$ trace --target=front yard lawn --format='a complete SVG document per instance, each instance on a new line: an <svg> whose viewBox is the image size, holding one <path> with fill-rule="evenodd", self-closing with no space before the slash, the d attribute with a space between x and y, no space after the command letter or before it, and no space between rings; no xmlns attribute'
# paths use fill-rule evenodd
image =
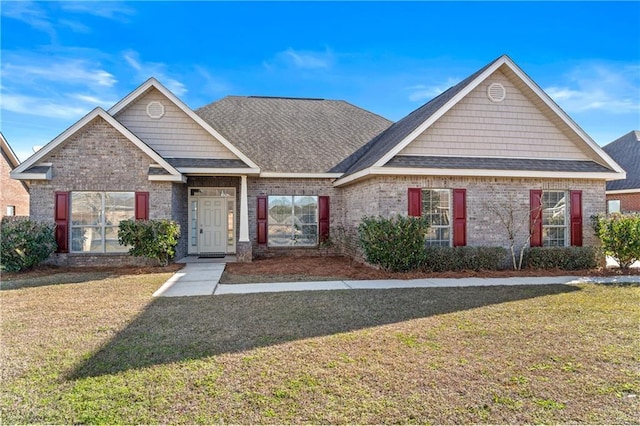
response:
<svg viewBox="0 0 640 426"><path fill-rule="evenodd" d="M640 287L632 285L535 286L307 292L152 299L151 295L171 274L164 272L124 275L79 272L38 278L37 284L5 282L0 292L2 379L0 402L2 423L409 423L638 423Z"/></svg>

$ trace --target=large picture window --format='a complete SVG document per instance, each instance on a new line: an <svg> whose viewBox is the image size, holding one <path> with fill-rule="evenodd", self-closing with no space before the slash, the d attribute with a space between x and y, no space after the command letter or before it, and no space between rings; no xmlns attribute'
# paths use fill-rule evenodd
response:
<svg viewBox="0 0 640 426"><path fill-rule="evenodd" d="M268 242L269 246L315 246L318 242L318 196L268 196Z"/></svg>
<svg viewBox="0 0 640 426"><path fill-rule="evenodd" d="M71 192L71 252L113 253L128 252L128 247L119 245L117 234L120 221L135 218L135 192L87 192Z"/></svg>
<svg viewBox="0 0 640 426"><path fill-rule="evenodd" d="M543 191L541 203L542 205L542 240L543 246L552 246L563 247L567 245L567 214L566 191Z"/></svg>
<svg viewBox="0 0 640 426"><path fill-rule="evenodd" d="M451 225L451 191L447 189L422 189L422 216L428 219L430 225L428 235L426 241L427 246L443 246L447 247L451 245L451 238L452 234Z"/></svg>

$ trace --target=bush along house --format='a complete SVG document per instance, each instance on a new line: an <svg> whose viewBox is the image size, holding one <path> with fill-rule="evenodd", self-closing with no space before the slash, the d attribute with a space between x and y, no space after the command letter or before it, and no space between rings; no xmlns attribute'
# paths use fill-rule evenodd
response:
<svg viewBox="0 0 640 426"><path fill-rule="evenodd" d="M183 229L176 255L235 254L240 262L260 256L343 254L360 258L356 229L363 216L427 215L431 222L428 245L461 246L506 246L509 242L495 214L495 206L511 208L523 214L541 214L541 220L531 220L531 246L597 245L588 218L605 210L605 182L626 177L624 172L553 100L508 57L503 55L395 123L341 100L229 96L194 111L152 77L107 111L97 107L15 169L11 177L30 183L32 219L55 221L58 252L52 262L71 265L135 262L117 242L118 222L124 219L174 219Z"/></svg>

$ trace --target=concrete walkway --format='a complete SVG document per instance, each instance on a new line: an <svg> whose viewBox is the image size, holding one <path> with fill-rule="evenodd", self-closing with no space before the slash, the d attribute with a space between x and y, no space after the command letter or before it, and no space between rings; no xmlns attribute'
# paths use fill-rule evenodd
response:
<svg viewBox="0 0 640 426"><path fill-rule="evenodd" d="M177 272L158 289L153 295L155 297L163 296L167 297L186 296L213 295L216 287L221 277L225 267L226 263L187 263L184 268Z"/></svg>
<svg viewBox="0 0 640 426"><path fill-rule="evenodd" d="M153 294L154 297L162 296L167 297L258 293L300 291L329 290L414 288L437 287L501 286L512 285L543 285L564 284L568 285L586 283L612 283L627 282L640 283L640 276L612 277L582 277L574 276L540 277L484 278L471 277L467 278L430 278L407 280L357 280L267 283L241 284L218 284L225 267L225 263L188 263L184 268L176 273Z"/></svg>

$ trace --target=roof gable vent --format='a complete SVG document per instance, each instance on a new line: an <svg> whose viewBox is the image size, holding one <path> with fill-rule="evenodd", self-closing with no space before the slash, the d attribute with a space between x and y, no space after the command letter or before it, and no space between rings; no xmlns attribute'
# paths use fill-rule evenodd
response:
<svg viewBox="0 0 640 426"><path fill-rule="evenodd" d="M488 98L493 102L501 102L505 99L506 95L506 89L502 84L498 83L493 83L488 86L487 93Z"/></svg>
<svg viewBox="0 0 640 426"><path fill-rule="evenodd" d="M149 102L146 108L146 112L149 117L153 119L158 119L162 118L165 113L165 109L164 105L160 102L158 101L152 101L150 102Z"/></svg>

